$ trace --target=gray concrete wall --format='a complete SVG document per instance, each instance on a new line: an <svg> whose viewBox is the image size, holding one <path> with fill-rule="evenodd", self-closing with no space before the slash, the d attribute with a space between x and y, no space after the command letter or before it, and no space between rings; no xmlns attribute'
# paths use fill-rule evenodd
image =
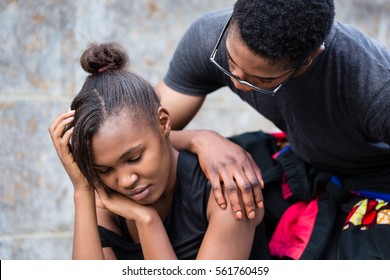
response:
<svg viewBox="0 0 390 280"><path fill-rule="evenodd" d="M58 160L47 130L50 124L57 115L67 109L86 76L79 66L79 56L90 41L118 41L129 51L134 70L155 84L162 78L178 40L190 23L203 12L233 4L234 0L215 0L211 1L189 0L135 0L123 1L117 0L79 1L65 0L0 0L0 232L0 259L70 259L71 255L74 210L71 184ZM227 91L221 90L211 96L189 127L214 129L226 136L248 130L261 129L268 131L276 130L273 126ZM358 26L389 47L390 43L390 0L336 0L337 18Z"/></svg>

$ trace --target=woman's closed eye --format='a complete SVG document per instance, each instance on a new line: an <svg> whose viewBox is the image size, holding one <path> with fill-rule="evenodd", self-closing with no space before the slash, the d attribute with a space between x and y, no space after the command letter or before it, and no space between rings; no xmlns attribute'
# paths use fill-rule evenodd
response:
<svg viewBox="0 0 390 280"><path fill-rule="evenodd" d="M127 160L128 163L134 163L138 161L142 158L142 153L140 153L136 155L131 157L128 159Z"/></svg>
<svg viewBox="0 0 390 280"><path fill-rule="evenodd" d="M106 175L109 174L112 170L112 168L105 168L103 169L94 169L100 174Z"/></svg>
<svg viewBox="0 0 390 280"><path fill-rule="evenodd" d="M125 157L121 160L117 162L118 165L127 164L134 164L141 160L142 158L142 152L139 152L139 153L132 155L130 153ZM107 175L111 173L114 169L116 165L110 166L102 164L96 164L95 167L96 172L101 175Z"/></svg>

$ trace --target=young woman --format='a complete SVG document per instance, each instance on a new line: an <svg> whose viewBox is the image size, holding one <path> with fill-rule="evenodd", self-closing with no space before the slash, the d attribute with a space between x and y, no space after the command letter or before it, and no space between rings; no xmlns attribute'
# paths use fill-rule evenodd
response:
<svg viewBox="0 0 390 280"><path fill-rule="evenodd" d="M168 111L160 105L159 99L152 86L139 76L125 69L129 58L119 45L112 43L91 45L81 56L81 66L89 74L80 92L71 103L71 110L58 116L49 129L51 137L57 152L74 186L75 217L73 255L73 259L229 259L268 258L268 249L263 238L263 228L259 226L264 214L262 208L258 208L254 219L243 218L238 220L228 211L219 208L195 156L186 152L179 152L172 147L169 140L171 121Z"/></svg>

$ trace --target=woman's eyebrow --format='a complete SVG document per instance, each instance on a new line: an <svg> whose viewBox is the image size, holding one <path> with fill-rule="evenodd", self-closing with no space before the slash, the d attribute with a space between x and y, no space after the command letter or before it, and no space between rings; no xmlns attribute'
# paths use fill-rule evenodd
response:
<svg viewBox="0 0 390 280"><path fill-rule="evenodd" d="M119 157L119 160L122 160L128 156L136 150L140 148L139 147L142 145L140 144L136 144L138 145L135 145L131 147Z"/></svg>

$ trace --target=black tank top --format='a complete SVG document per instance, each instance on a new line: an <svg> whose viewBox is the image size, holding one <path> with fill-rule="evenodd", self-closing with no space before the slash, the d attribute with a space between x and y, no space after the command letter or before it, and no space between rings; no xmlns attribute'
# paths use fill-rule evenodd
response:
<svg viewBox="0 0 390 280"><path fill-rule="evenodd" d="M175 187L174 196L171 208L164 222L164 226L174 250L178 259L195 259L208 226L208 221L206 216L209 197L211 189L207 179L199 166L197 157L195 155L182 151L179 155L177 170L177 182ZM121 236L103 227L99 226L99 231L102 247L111 247L118 259L144 259L140 244L135 244L131 238L127 228L126 221L123 217L119 217L121 233ZM254 245L252 249L251 259L269 259L267 243L265 237L263 225L261 224L257 228L254 240Z"/></svg>

